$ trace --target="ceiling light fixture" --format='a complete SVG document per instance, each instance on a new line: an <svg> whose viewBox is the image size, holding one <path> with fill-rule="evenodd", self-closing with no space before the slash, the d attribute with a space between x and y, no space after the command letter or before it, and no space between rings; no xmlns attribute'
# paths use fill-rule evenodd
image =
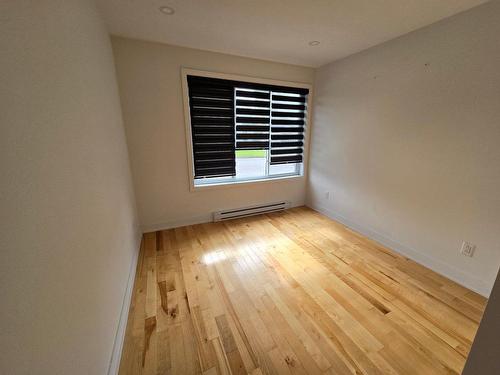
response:
<svg viewBox="0 0 500 375"><path fill-rule="evenodd" d="M167 15L172 15L176 12L175 11L172 7L167 6L163 6L158 9L163 13Z"/></svg>
<svg viewBox="0 0 500 375"><path fill-rule="evenodd" d="M318 41L311 41L307 44L309 44L309 46L317 46L321 43Z"/></svg>

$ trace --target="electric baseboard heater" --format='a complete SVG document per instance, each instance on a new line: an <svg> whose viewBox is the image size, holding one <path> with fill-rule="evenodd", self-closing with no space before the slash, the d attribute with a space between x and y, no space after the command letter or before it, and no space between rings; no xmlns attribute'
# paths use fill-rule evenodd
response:
<svg viewBox="0 0 500 375"><path fill-rule="evenodd" d="M273 212L282 211L291 207L291 202L285 201L280 202L270 203L265 204L247 207L239 208L217 211L213 213L213 220L214 222L246 217L261 214L269 213Z"/></svg>

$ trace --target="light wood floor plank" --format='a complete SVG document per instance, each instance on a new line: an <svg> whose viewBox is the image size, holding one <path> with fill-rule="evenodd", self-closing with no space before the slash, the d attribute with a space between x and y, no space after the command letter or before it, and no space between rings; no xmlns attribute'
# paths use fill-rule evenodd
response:
<svg viewBox="0 0 500 375"><path fill-rule="evenodd" d="M460 374L462 370L486 303L483 297L307 208L301 207L278 213L222 222L196 225L144 234L141 246L120 368L120 375L141 374L311 374L359 375L386 374Z"/></svg>

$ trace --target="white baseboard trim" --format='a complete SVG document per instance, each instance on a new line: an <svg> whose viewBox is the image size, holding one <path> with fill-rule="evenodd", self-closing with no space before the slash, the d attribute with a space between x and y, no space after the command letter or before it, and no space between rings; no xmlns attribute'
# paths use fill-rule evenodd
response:
<svg viewBox="0 0 500 375"><path fill-rule="evenodd" d="M153 232L163 230L185 226L190 225L213 222L213 217L211 212L207 214L201 215L165 222L153 224L142 225L141 229L143 233ZM292 202L290 208L302 206L304 205L304 202Z"/></svg>
<svg viewBox="0 0 500 375"><path fill-rule="evenodd" d="M212 222L212 214L205 214L207 215L202 215L165 222L153 224L142 225L141 229L143 233L153 232L163 230L185 226L198 224Z"/></svg>
<svg viewBox="0 0 500 375"><path fill-rule="evenodd" d="M140 250L142 234L138 232L135 247L136 251L132 260L129 271L126 288L123 300L116 334L114 342L110 361L108 369L108 375L117 375L119 370L126 329L131 301L132 297L136 271Z"/></svg>
<svg viewBox="0 0 500 375"><path fill-rule="evenodd" d="M328 217L341 223L367 237L378 242L384 246L444 276L471 290L476 292L487 298L489 297L491 290L491 286L486 282L478 278L455 267L449 265L438 259L434 258L415 250L381 234L372 228L360 225L353 221L327 208L313 204L307 204L307 206L323 214Z"/></svg>

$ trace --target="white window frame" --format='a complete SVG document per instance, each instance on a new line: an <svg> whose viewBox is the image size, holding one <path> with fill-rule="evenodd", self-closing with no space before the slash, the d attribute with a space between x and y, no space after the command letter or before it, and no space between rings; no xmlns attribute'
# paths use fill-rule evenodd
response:
<svg viewBox="0 0 500 375"><path fill-rule="evenodd" d="M298 82L275 80L247 76L222 73L198 70L182 67L181 70L181 79L183 99L186 141L187 157L189 177L189 188L191 192L196 191L215 188L237 187L243 185L247 186L251 184L264 183L269 183L291 179L302 179L307 177L310 136L312 127L311 117L313 88L311 84ZM280 86L309 89L307 102L306 123L304 135L304 145L302 165L298 174L291 174L257 177L253 177L246 179L239 178L237 179L224 177L211 179L206 183L195 184L194 173L193 149L192 140L187 75L239 81Z"/></svg>

